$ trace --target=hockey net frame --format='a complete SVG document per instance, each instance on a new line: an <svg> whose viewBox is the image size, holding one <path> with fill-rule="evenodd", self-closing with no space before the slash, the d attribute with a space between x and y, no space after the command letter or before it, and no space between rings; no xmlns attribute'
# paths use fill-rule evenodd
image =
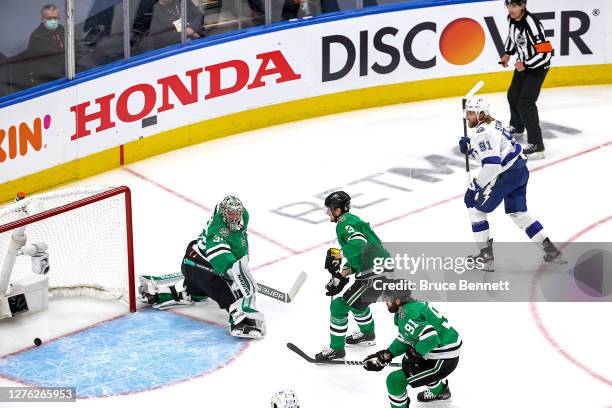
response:
<svg viewBox="0 0 612 408"><path fill-rule="evenodd" d="M75 201L50 209L4 224L0 225L0 234L58 215L116 196L123 194L124 198L125 213L126 241L127 252L126 256L128 275L128 287L127 300L130 312L136 312L136 306L134 255L132 215L131 192L128 186L109 187L109 189ZM58 288L54 288L55 294L50 290L51 297L56 298L84 295L98 298L115 299L121 298L110 293L105 294L104 289L95 285L79 285L81 286Z"/></svg>

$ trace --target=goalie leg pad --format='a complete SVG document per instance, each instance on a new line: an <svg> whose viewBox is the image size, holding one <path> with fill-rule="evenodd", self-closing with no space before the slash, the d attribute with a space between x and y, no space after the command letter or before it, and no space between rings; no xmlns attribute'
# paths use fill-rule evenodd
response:
<svg viewBox="0 0 612 408"><path fill-rule="evenodd" d="M229 275L233 278L232 290L239 291L242 296L240 300L240 308L242 312L246 313L249 318L263 321L263 316L256 308L256 294L259 288L256 282L253 278L248 267L248 258L245 256L233 264L231 268L228 271Z"/></svg>
<svg viewBox="0 0 612 408"><path fill-rule="evenodd" d="M263 314L253 309L244 307L244 298L236 300L229 308L229 313L230 333L232 336L253 338L263 337L266 332L265 324Z"/></svg>
<svg viewBox="0 0 612 408"><path fill-rule="evenodd" d="M248 265L248 259L246 256L235 262L228 270L228 273L233 280L237 287L245 298L248 297L253 296L257 293L258 289L257 283L251 274Z"/></svg>
<svg viewBox="0 0 612 408"><path fill-rule="evenodd" d="M189 306L196 301L202 301L206 299L202 297L193 300L184 287L184 277L182 273L176 273L162 276L148 276L146 275L140 276L140 283L139 292L141 296L140 301L151 304L154 308L162 310L172 308Z"/></svg>

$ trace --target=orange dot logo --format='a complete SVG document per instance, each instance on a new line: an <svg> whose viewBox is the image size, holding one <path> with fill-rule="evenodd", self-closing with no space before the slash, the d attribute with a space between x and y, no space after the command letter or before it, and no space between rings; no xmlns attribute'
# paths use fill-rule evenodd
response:
<svg viewBox="0 0 612 408"><path fill-rule="evenodd" d="M443 31L440 37L440 50L443 57L450 63L456 65L466 65L478 58L484 48L485 38L485 34L481 25L473 19L467 18L460 18L449 23Z"/></svg>

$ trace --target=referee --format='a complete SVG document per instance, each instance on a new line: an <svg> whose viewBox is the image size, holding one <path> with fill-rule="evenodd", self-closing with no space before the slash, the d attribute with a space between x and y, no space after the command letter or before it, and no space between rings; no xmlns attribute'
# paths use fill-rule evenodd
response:
<svg viewBox="0 0 612 408"><path fill-rule="evenodd" d="M541 88L549 69L553 51L551 43L546 39L543 27L539 19L526 9L527 0L504 0L509 14L509 33L505 45L504 54L500 62L503 67L507 67L511 55L517 55L513 77L507 95L511 113L510 125L514 128L517 135L527 131L528 139L528 144L523 151L530 159L543 159L545 150L539 121L538 110L536 104Z"/></svg>

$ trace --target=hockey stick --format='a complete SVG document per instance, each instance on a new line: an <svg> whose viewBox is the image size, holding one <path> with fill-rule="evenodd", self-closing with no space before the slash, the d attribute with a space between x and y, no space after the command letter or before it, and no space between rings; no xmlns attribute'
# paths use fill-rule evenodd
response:
<svg viewBox="0 0 612 408"><path fill-rule="evenodd" d="M298 276L295 281L289 292L283 292L265 285L258 282L257 284L258 288L258 292L266 296L271 297L278 300L286 303L290 303L295 297L301 288L303 284L307 278L307 274L302 271ZM210 269L193 261L189 261L185 259L184 261L187 265L196 267L197 268L211 273Z"/></svg>
<svg viewBox="0 0 612 408"><path fill-rule="evenodd" d="M298 276L290 290L287 293L279 291L275 289L262 284L258 282L258 292L266 296L271 297L286 303L289 303L293 300L307 278L307 274L302 271Z"/></svg>
<svg viewBox="0 0 612 408"><path fill-rule="evenodd" d="M463 124L463 131L464 137L467 137L467 120L465 116L465 111L467 100L473 96L481 89L485 82L481 80L477 82L474 86L462 99ZM471 147L468 143L468 147L465 153L465 165L468 185L470 185L471 181L470 167L469 162L469 154Z"/></svg>
<svg viewBox="0 0 612 408"><path fill-rule="evenodd" d="M294 352L310 363L316 364L339 365L359 365L363 366L363 361L357 360L336 360L318 361L313 358L309 356L298 347L292 343L287 343L287 347ZM398 367L402 367L401 363L394 363L392 362L387 364L387 366Z"/></svg>

